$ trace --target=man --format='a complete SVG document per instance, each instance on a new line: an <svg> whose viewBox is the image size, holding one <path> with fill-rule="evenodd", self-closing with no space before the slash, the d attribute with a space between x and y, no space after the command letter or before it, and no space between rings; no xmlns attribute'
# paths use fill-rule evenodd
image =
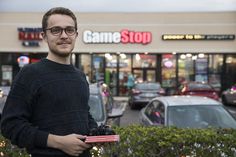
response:
<svg viewBox="0 0 236 157"><path fill-rule="evenodd" d="M12 143L21 147L25 147L32 157L60 157L75 156L86 157L90 156L89 151L90 145L83 142L90 129L97 127L97 124L90 114L88 104L89 94L89 90L85 75L79 70L74 67L70 64L70 56L75 44L76 39L78 35L77 30L77 23L75 15L68 9L60 7L49 10L43 17L42 22L43 31L42 36L44 40L48 45L49 51L47 58L40 61L40 62L23 67L16 77L14 81L9 94L2 114L1 129L2 133L5 137L10 139Z"/></svg>

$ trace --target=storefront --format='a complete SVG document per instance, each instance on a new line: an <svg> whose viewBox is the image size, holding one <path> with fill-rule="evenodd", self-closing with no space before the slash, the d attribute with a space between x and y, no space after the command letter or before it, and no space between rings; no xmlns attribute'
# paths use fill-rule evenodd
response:
<svg viewBox="0 0 236 157"><path fill-rule="evenodd" d="M128 95L127 88L128 75L132 73L136 81L159 81L170 95L180 83L184 81L207 81L220 90L224 90L236 82L236 64L236 12L226 12L218 13L214 13L129 13L125 14L121 13L78 13L79 35L78 40L71 59L72 63L83 70L89 78L91 82L105 82L111 87L114 95ZM47 55L47 47L40 37L40 29L42 13L1 13L0 32L5 38L0 38L0 51L1 81L2 85L10 84L21 67L24 63L24 58L19 60L19 57L24 56L28 57L28 62L32 63Z"/></svg>
<svg viewBox="0 0 236 157"><path fill-rule="evenodd" d="M89 77L91 82L104 82L108 84L112 87L115 94L123 95L127 95L127 83L129 74L133 74L137 82L138 81L156 81L161 82L162 86L166 89L169 94L173 93L176 87L180 84L185 81L200 81L209 82L213 86L220 91L227 88L236 82L236 71L232 69L236 68L236 54L198 54L198 55L189 53L187 54L174 54L171 53L167 54L125 54L124 58L123 54L109 54L112 56L112 60L104 56L107 54L80 54L81 67Z"/></svg>

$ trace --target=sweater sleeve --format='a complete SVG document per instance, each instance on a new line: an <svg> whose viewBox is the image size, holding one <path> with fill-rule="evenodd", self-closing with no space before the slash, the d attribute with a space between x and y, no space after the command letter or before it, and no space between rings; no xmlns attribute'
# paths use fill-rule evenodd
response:
<svg viewBox="0 0 236 157"><path fill-rule="evenodd" d="M47 147L47 142L48 134L49 133L38 130L37 127L32 125L31 123L32 107L31 100L33 99L33 95L30 89L30 84L29 73L24 72L24 70L23 70L18 73L18 74L12 86L6 101L3 111L1 121L1 131L2 135L11 140L12 143L20 147L30 148L37 147Z"/></svg>

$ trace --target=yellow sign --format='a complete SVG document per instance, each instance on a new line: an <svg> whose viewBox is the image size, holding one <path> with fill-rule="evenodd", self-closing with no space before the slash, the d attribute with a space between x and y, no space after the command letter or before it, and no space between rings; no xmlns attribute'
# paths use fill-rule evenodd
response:
<svg viewBox="0 0 236 157"><path fill-rule="evenodd" d="M162 39L165 40L235 40L235 35L230 34L220 35L211 35L195 34L164 34L166 35L162 35Z"/></svg>

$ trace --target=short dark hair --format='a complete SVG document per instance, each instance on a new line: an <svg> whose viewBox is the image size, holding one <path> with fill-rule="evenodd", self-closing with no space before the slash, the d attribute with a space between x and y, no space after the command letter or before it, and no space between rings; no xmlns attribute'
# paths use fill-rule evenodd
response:
<svg viewBox="0 0 236 157"><path fill-rule="evenodd" d="M66 15L70 16L73 20L75 24L75 28L77 29L77 21L76 17L72 11L66 8L62 7L56 7L51 9L45 13L42 19L42 29L45 33L46 28L47 30L48 24L48 20L51 15L57 14Z"/></svg>

